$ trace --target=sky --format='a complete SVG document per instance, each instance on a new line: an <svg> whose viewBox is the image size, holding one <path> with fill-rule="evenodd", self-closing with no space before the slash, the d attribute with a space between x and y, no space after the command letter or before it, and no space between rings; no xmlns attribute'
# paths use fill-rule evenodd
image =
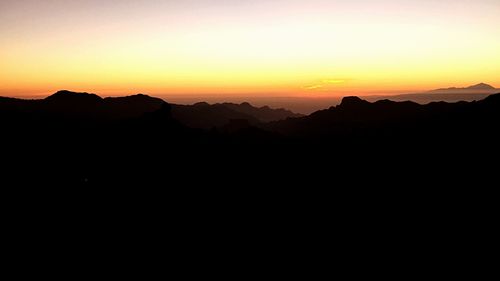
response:
<svg viewBox="0 0 500 281"><path fill-rule="evenodd" d="M452 86L466 86L483 82L500 87L500 0L245 0L0 0L0 95L46 95L61 89L92 92L105 95L144 93L152 94L201 95L308 96L314 97L348 95L405 93Z"/></svg>

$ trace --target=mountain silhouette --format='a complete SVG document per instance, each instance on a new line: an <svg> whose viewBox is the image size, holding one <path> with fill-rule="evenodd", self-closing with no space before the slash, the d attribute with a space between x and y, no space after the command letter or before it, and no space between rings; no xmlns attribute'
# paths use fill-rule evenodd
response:
<svg viewBox="0 0 500 281"><path fill-rule="evenodd" d="M44 99L38 100L26 100L10 98L0 98L0 108L7 110L18 109L27 113L46 115L56 115L62 118L86 118L100 120L117 120L131 118L136 118L146 113L158 110L165 102L160 99L141 94L124 97L112 97L102 98L92 93L81 93L62 90ZM187 127L209 129L216 127L222 127L228 124L233 120L247 120L249 124L255 125L264 122L272 121L301 116L285 109L272 109L266 106L260 108L254 107L247 103L238 104L228 103L211 105L203 102L192 105L170 105L172 116Z"/></svg>
<svg viewBox="0 0 500 281"><path fill-rule="evenodd" d="M216 218L225 217L224 225L232 227L238 221L245 225L237 231L249 231L246 221L250 219L259 225L280 227L285 219L295 228L297 220L316 225L330 229L329 221L342 219L349 225L363 225L362 233L390 225L401 230L401 222L410 222L409 231L415 231L415 219L433 227L448 224L451 216L455 215L458 226L462 227L464 218L470 217L475 222L481 218L486 226L495 218L484 217L483 213L495 215L497 170L496 161L499 157L500 94L492 95L481 101L450 103L440 102L423 105L411 102L396 102L388 100L369 102L358 97L345 97L339 105L305 116L266 123L223 105L198 104L184 108L144 95L103 99L91 94L60 92L44 100L27 100L0 98L0 143L1 153L0 184L2 191L19 199L9 212L13 213L26 212L26 217L40 216L40 222L45 228L49 217L63 218L57 224L66 227L68 222L77 222L79 232L81 217L87 222L89 213L94 214L89 224L114 226L117 218L128 226L131 218L155 226L171 219L190 225L213 227ZM213 125L216 116L221 127L207 130L190 128L175 118L187 110L192 121L207 127ZM237 114L246 118L226 119ZM48 208L53 210L49 216L43 212Z"/></svg>
<svg viewBox="0 0 500 281"><path fill-rule="evenodd" d="M437 102L423 105L412 102L396 102L388 100L383 100L371 103L356 97L347 97L343 99L340 105L329 109L316 112L309 116L270 123L266 125L267 129L289 136L299 136L305 138L323 139L327 141L332 138L352 140L372 140L392 142L396 139L403 138L408 141L419 139L442 141L445 139L457 143L461 143L467 139L474 143L474 137L479 134L489 135L496 138L496 131L491 131L500 119L500 113L492 109L499 106L500 94L490 96L482 101L469 103L465 102L453 103Z"/></svg>
<svg viewBox="0 0 500 281"><path fill-rule="evenodd" d="M374 101L388 99L395 101L411 101L423 104L442 101L447 102L470 101L477 101L485 98L492 94L500 92L500 89L497 89L490 85L483 83L478 84L462 88L453 87L447 88L443 88L421 93L404 94L388 96L369 96L364 98L370 101Z"/></svg>
<svg viewBox="0 0 500 281"><path fill-rule="evenodd" d="M183 124L191 128L210 129L216 127L221 127L226 125L231 121L229 120L242 119L246 120L252 124L256 124L260 122L258 119L250 115L233 110L230 108L221 104L216 104L212 105L202 102L191 105L173 105L172 110L173 116Z"/></svg>
<svg viewBox="0 0 500 281"><path fill-rule="evenodd" d="M495 90L497 89L492 86L484 83L481 83L479 84L467 87L466 89L479 90Z"/></svg>
<svg viewBox="0 0 500 281"><path fill-rule="evenodd" d="M463 88L452 87L448 88L443 88L429 91L429 93L448 94L456 94L463 93L461 94L467 93L471 94L476 93L487 93L492 94L499 91L499 90L492 86L484 83L480 83L475 85L474 85Z"/></svg>
<svg viewBox="0 0 500 281"><path fill-rule="evenodd" d="M339 105L325 110L321 110L307 116L302 116L283 109L274 110L267 107L256 108L247 103L237 104L227 103L217 104L199 103L192 105L171 105L160 99L140 94L126 97L110 98L102 98L94 94L60 91L42 100L26 100L10 98L0 98L0 112L5 125L14 126L15 122L10 125L8 121L25 121L32 125L36 123L45 122L55 124L59 122L67 123L73 120L89 124L99 124L105 122L137 121L161 112L165 123L166 118L182 127L211 129L215 127L224 128L246 128L250 127L290 136L297 135L310 137L328 134L339 136L358 133L362 134L388 132L393 129L411 130L423 124L429 124L428 128L435 127L445 120L463 119L474 120L487 114L495 122L498 114L490 109L497 105L498 95L492 95L481 101L468 103L464 102L454 103L436 102L424 105L412 102L396 102L388 100L369 102L358 97L345 97ZM492 121L485 118L484 123ZM484 84L477 87L485 88ZM265 120L278 120L269 122Z"/></svg>
<svg viewBox="0 0 500 281"><path fill-rule="evenodd" d="M418 104L385 100L372 103L357 97L345 97L339 105L305 116L266 123L248 116L226 120L234 111L223 105L214 106L202 103L189 107L191 118L210 119L221 110L220 127L207 130L190 128L175 118L176 106L144 95L103 99L90 94L64 92L43 100L27 100L0 98L0 146L2 150L0 182L4 192L18 192L31 217L44 208L56 206L53 215L65 217L64 222L75 220L75 214L95 213L96 220L107 226L120 216L128 223L130 219L149 220L153 226L166 217L173 217L188 224L199 223L188 218L200 218L211 226L215 217L226 216L230 224L259 214L258 224L275 225L287 217L294 226L298 218L309 222L316 219L319 226L336 216L357 225L370 219L369 227L380 226L381 218L392 217L397 227L417 214L427 213L425 224L434 221L437 226L450 219L450 214L465 207L464 213L458 215L460 223L472 211L496 206L496 196L488 195L489 202L482 199L486 194L495 192L496 161L499 157L500 93L476 102ZM103 209L113 214L103 218ZM446 215L435 217L442 209Z"/></svg>
<svg viewBox="0 0 500 281"><path fill-rule="evenodd" d="M53 102L63 104L65 103L69 105L88 104L86 103L94 104L98 102L102 101L102 98L94 94L86 93L87 92L82 93L65 90L61 90L50 96L44 99L45 101L49 102Z"/></svg>
<svg viewBox="0 0 500 281"><path fill-rule="evenodd" d="M267 122L281 120L288 118L300 117L303 116L284 109L272 109L266 106L258 108L253 106L248 103L235 104L233 103L219 103L211 105L205 102L201 102L193 105L173 105L172 113L175 118L185 125L192 128L210 129L215 127L219 128L225 126L231 122L231 120L247 120L249 124L255 125Z"/></svg>
<svg viewBox="0 0 500 281"><path fill-rule="evenodd" d="M228 195L243 182L250 183L253 189L244 189L246 194L254 193L261 198L271 194L287 194L293 184L300 183L303 188L321 182L330 183L322 186L328 190L337 190L342 176L352 182L365 177L360 176L377 171L377 175L384 175L383 168L414 178L421 167L416 164L424 161L426 170L440 171L444 166L465 175L478 168L487 169L484 164L498 156L500 113L500 94L491 95L481 101L452 103L435 102L424 105L412 102L397 102L389 100L370 102L358 97L345 97L339 105L304 116L298 116L288 111L253 107L249 104L216 104L172 105L162 100L144 95L139 95L117 98L102 98L93 94L62 91L40 100L0 98L0 126L2 133L3 162L8 164L3 173L19 181L48 179L72 183L98 182L110 186L134 183L139 186L151 183L170 192L178 192L187 185L202 180L201 186L233 186L223 191ZM263 182L272 185L271 189L263 189ZM181 179L181 185L175 185L173 181ZM279 119L270 122L264 120Z"/></svg>
<svg viewBox="0 0 500 281"><path fill-rule="evenodd" d="M223 103L221 104L235 111L249 115L257 119L261 122L267 122L283 120L289 118L294 118L303 116L303 115L295 113L291 111L281 108L277 109L273 109L267 106L259 107L253 107L249 102L245 102L240 104L228 103Z"/></svg>
<svg viewBox="0 0 500 281"><path fill-rule="evenodd" d="M94 94L73 92L64 90L56 93L44 99L36 100L27 100L8 98L0 98L0 108L7 112L14 109L27 113L36 114L46 116L50 115L55 116L59 116L62 118L77 118L103 120L114 120L132 118L138 117L145 113L158 110L165 103L162 99L154 98L142 94L126 97L106 98L102 98Z"/></svg>

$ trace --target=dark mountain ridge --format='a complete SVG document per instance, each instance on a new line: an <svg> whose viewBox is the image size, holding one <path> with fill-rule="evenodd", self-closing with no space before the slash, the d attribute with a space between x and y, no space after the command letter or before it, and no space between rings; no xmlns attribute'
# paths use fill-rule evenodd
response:
<svg viewBox="0 0 500 281"><path fill-rule="evenodd" d="M470 113L476 114L470 118L483 117L485 113L496 117L495 113L485 109L495 105L499 95L492 95L483 100L475 102L461 102L455 103L435 102L424 105L412 102L396 102L388 100L382 100L371 103L358 97L345 97L339 105L315 112L307 117L298 115L284 109L274 110L267 107L256 108L247 103L237 104L227 103L217 104L199 103L192 105L171 105L160 99L140 94L132 96L115 98L102 98L94 94L60 91L42 100L25 100L10 98L0 98L0 111L4 117L10 114L36 116L37 114L54 118L67 119L75 118L101 121L139 118L145 114L155 112L164 107L168 107L171 118L188 127L209 129L216 127L221 128L231 123L236 124L231 120L246 120L245 124L285 135L313 135L325 133L337 134L345 130L350 131L357 129L373 130L378 127L387 128L398 124L403 127L420 122L435 121L442 121L442 118L452 119L461 114ZM265 123L266 119L287 118ZM263 116L260 120L257 115Z"/></svg>
<svg viewBox="0 0 500 281"><path fill-rule="evenodd" d="M244 102L240 104L230 103L222 103L222 105L231 109L235 111L243 113L252 116L257 119L261 122L268 122L275 121L284 120L288 118L295 118L303 116L302 114L298 114L286 109L282 108L273 109L268 106L256 107L252 106L249 102Z"/></svg>
<svg viewBox="0 0 500 281"><path fill-rule="evenodd" d="M246 102L240 104L230 103L223 103L209 104L205 102L200 102L192 105L172 105L173 108L172 113L174 117L184 124L189 127L195 128L210 129L214 127L221 127L226 125L232 121L230 120L247 120L250 124L255 125L262 123L281 120L303 116L303 115L294 113L285 109L272 109L267 106L260 107L255 107Z"/></svg>
<svg viewBox="0 0 500 281"><path fill-rule="evenodd" d="M207 103L197 103L193 105L172 105L172 113L175 118L185 125L192 128L211 129L215 127L219 128L228 124L231 120L238 119L242 119L246 120L253 125L260 123L260 120L251 115L234 110L222 104L217 104L211 105Z"/></svg>
<svg viewBox="0 0 500 281"><path fill-rule="evenodd" d="M23 100L0 97L0 126L2 134L0 146L5 148L3 158L12 174L16 171L35 171L50 178L85 179L100 181L127 181L131 180L163 182L187 173L191 175L182 177L190 180L193 174L204 175L207 180L230 175L244 179L293 183L315 179L342 171L345 176L361 169L367 173L383 166L395 170L405 167L406 171L420 161L427 161L425 169L459 168L458 163L470 169L479 167L485 157L495 157L498 153L500 114L500 94L492 95L482 101L453 103L437 102L424 105L410 102L379 101L372 103L357 97L345 97L339 105L304 116L266 123L248 114L231 109L234 105L198 103L192 106L171 105L162 100L142 95L119 98L103 98L90 94L64 91L42 100ZM243 111L249 109L249 104L235 106ZM188 118L193 122L199 122L194 126L186 125ZM198 126L212 129L206 130L189 128ZM379 165L381 161L388 162L388 166Z"/></svg>
<svg viewBox="0 0 500 281"><path fill-rule="evenodd" d="M98 120L114 120L132 118L136 118L147 112L152 112L160 109L165 102L161 99L155 98L140 94L126 97L114 97L102 98L94 94L73 92L64 90L56 93L44 99L36 100L26 100L10 98L0 98L0 109L6 112L13 111L17 111L25 113L49 115L59 116L67 118L90 118Z"/></svg>
<svg viewBox="0 0 500 281"><path fill-rule="evenodd" d="M459 102L455 103L435 102L424 105L412 102L396 102L388 100L382 100L371 103L356 97L347 97L343 99L340 105L316 112L308 116L282 121L272 122L266 125L266 129L290 136L298 136L307 138L316 137L347 137L351 138L360 135L381 138L388 136L396 137L404 135L423 136L431 138L435 136L450 134L447 138L451 137L452 130L454 134L466 133L468 129L496 135L500 114L492 109L500 106L500 95L496 94L477 102Z"/></svg>
<svg viewBox="0 0 500 281"><path fill-rule="evenodd" d="M102 98L94 94L86 93L80 93L62 90L44 99L30 100L0 97L0 108L7 111L16 109L25 112L64 115L68 117L91 117L97 119L105 119L114 120L138 117L144 113L158 110L165 102L160 99L141 94L123 97L112 97ZM199 103L192 105L182 105L170 104L173 117L183 124L191 128L210 129L215 127L219 128L228 124L233 120L247 120L251 125L303 116L284 109L272 109L266 106L258 108L246 103L239 104L229 103L219 103L211 105L207 103Z"/></svg>

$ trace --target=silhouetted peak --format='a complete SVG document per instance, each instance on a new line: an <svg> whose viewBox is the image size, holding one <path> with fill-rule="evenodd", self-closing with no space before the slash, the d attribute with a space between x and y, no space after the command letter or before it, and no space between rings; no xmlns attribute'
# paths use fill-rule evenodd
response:
<svg viewBox="0 0 500 281"><path fill-rule="evenodd" d="M145 94L140 93L135 95L130 96L131 98L140 99L157 99Z"/></svg>
<svg viewBox="0 0 500 281"><path fill-rule="evenodd" d="M141 94L137 94L129 97L135 100L148 101L161 102L166 103L166 102L159 98L148 96L150 95Z"/></svg>
<svg viewBox="0 0 500 281"><path fill-rule="evenodd" d="M73 101L98 102L102 100L102 98L94 94L83 92L74 92L66 90L61 90L50 96L46 98L45 99L45 100L50 101L59 101L64 102Z"/></svg>
<svg viewBox="0 0 500 281"><path fill-rule="evenodd" d="M491 90L496 89L492 86L484 83L481 83L479 84L467 87L466 89L481 90Z"/></svg>
<svg viewBox="0 0 500 281"><path fill-rule="evenodd" d="M244 102L240 104L241 106L248 107L252 107L250 103L246 102Z"/></svg>
<svg viewBox="0 0 500 281"><path fill-rule="evenodd" d="M123 102L144 103L150 103L148 102L155 103L159 103L165 102L161 99L153 97L143 94L137 94L135 95L120 97L108 97L104 99L105 101L110 102Z"/></svg>
<svg viewBox="0 0 500 281"><path fill-rule="evenodd" d="M211 105L206 102L197 102L199 103L195 103L194 106L201 107L206 107Z"/></svg>
<svg viewBox="0 0 500 281"><path fill-rule="evenodd" d="M370 103L367 101L355 96L348 96L350 97L345 97L343 98L341 103L339 106L343 108L351 108L360 106L365 105Z"/></svg>

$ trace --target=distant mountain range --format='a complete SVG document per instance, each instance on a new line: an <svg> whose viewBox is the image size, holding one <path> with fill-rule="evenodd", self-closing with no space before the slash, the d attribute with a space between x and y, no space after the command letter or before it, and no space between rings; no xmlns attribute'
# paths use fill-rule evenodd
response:
<svg viewBox="0 0 500 281"><path fill-rule="evenodd" d="M439 101L451 102L480 100L485 98L489 95L500 92L500 90L490 85L482 83L462 88L453 87L447 88L443 88L421 93L406 94L386 96L366 96L364 98L370 101L374 101L386 99L397 101L412 101L423 104Z"/></svg>
<svg viewBox="0 0 500 281"><path fill-rule="evenodd" d="M205 102L202 102L191 105L172 105L172 116L184 124L192 128L198 128L209 129L213 127L221 127L227 124L232 120L241 119L247 120L250 124L254 125L267 122L282 120L290 118L300 117L304 115L294 113L288 110L282 109L272 109L267 106L259 107L261 108L255 107L246 102L240 104L230 103L225 103L209 104Z"/></svg>
<svg viewBox="0 0 500 281"><path fill-rule="evenodd" d="M499 90L492 86L484 83L480 83L478 84L463 88L452 87L448 88L444 88L428 91L431 93L442 93L440 94L447 93L451 94L460 93L473 93L471 94L486 92L492 94L490 93L495 93L499 91Z"/></svg>
<svg viewBox="0 0 500 281"><path fill-rule="evenodd" d="M258 107L267 106L274 108L285 108L294 112L307 115L319 110L325 109L331 106L340 104L342 97L333 92L331 96L324 96L320 97L314 96L281 96L279 97L270 95L244 96L239 95L213 96L206 95L202 96L179 97L178 95L170 96L158 96L166 101L178 104L192 104L205 101L212 104L223 103L229 100L233 103L239 104L243 101L248 101L253 105L258 105ZM499 93L500 89L494 87L484 83L462 88L454 87L425 91L427 92L399 94L360 95L363 99L373 102L379 100L387 99L397 101L413 101L422 104L439 101L453 102L478 100L486 98L489 94Z"/></svg>

